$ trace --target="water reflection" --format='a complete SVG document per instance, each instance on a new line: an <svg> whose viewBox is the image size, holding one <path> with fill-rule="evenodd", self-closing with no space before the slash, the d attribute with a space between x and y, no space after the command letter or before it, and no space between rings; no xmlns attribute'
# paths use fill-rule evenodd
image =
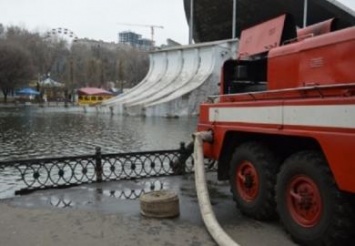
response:
<svg viewBox="0 0 355 246"><path fill-rule="evenodd" d="M117 190L110 190L99 188L97 188L97 194L102 195L113 198L116 198L122 200L134 200L138 199L142 195L149 192L162 190L168 186L168 182L163 182L160 180L149 180L147 181L143 181L138 184L145 187L135 188L124 187L123 189Z"/></svg>
<svg viewBox="0 0 355 246"><path fill-rule="evenodd" d="M0 137L0 161L6 160L48 157L53 157L68 156L86 154L93 154L96 147L101 147L104 153L140 151L148 150L169 149L174 149L179 147L179 142L183 141L187 142L191 140L191 133L195 130L196 122L196 118L184 118L176 119L154 118L128 117L105 114L86 114L83 112L71 112L64 109L54 112L28 107L14 109L4 108L0 108L0 128L1 132Z"/></svg>
<svg viewBox="0 0 355 246"><path fill-rule="evenodd" d="M148 180L143 180L138 182L134 188L133 188L131 183L125 181L121 187L122 188L106 188L100 187L88 190L92 192L95 199L90 201L90 199L86 200L81 197L73 197L67 194L60 193L59 195L51 195L46 198L45 199L49 205L54 207L61 208L72 208L84 204L95 204L102 201L105 197L118 199L121 200L134 200L139 199L141 195L153 191L157 191L166 189L169 187L169 183L166 181L155 179L150 179Z"/></svg>
<svg viewBox="0 0 355 246"><path fill-rule="evenodd" d="M68 199L63 196L57 197L58 196L53 196L49 198L49 204L54 207L61 208L71 208L75 206L75 203L72 201Z"/></svg>

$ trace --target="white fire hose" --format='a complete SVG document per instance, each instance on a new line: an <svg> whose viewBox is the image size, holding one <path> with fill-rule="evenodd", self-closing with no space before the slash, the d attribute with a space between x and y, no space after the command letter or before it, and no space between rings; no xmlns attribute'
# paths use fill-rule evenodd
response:
<svg viewBox="0 0 355 246"><path fill-rule="evenodd" d="M209 197L206 180L205 173L204 161L203 150L203 141L212 140L212 132L198 132L193 134L194 138L194 151L195 173L195 183L197 195L199 203L200 211L205 225L208 231L218 245L225 246L238 246L240 245L233 241L229 235L225 233L217 221L212 208Z"/></svg>

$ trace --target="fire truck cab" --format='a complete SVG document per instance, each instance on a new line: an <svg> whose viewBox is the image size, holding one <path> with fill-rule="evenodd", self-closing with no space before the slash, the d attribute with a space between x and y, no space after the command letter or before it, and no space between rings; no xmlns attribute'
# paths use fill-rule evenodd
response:
<svg viewBox="0 0 355 246"><path fill-rule="evenodd" d="M268 220L279 216L281 221L294 240L303 245L348 245L354 233L355 209L354 197L355 189L355 27L338 30L335 18L303 29L298 29L290 15L283 15L243 31L240 39L237 60L227 60L223 66L220 84L220 95L212 98L200 106L198 131L212 131L214 141L204 143L204 156L218 161L218 180L230 180L233 197L242 213L257 219Z"/></svg>

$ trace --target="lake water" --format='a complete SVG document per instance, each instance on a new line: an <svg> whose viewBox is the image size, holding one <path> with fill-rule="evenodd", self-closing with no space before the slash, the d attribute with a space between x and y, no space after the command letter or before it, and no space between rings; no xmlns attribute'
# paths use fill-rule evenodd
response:
<svg viewBox="0 0 355 246"><path fill-rule="evenodd" d="M178 149L181 142L191 142L191 135L196 128L197 117L175 119L131 117L98 113L89 113L73 108L65 109L64 107L56 108L18 107L20 108L0 108L0 161L7 161L21 159L64 157L82 155L94 155L96 147L101 147L103 153L134 152L140 151ZM0 199L14 196L14 192L20 188L19 184L23 183L20 179L19 174L14 175L12 168L0 169Z"/></svg>
<svg viewBox="0 0 355 246"><path fill-rule="evenodd" d="M154 150L175 149L179 148L179 142L191 142L191 135L196 128L197 121L197 117L172 119L162 118L153 118L131 117L125 116L95 113L85 113L81 110L77 110L61 108L45 109L34 107L21 107L17 108L0 108L0 161L8 160L49 157L56 157L89 154L95 154L95 147L101 147L103 153L131 152L139 151Z"/></svg>

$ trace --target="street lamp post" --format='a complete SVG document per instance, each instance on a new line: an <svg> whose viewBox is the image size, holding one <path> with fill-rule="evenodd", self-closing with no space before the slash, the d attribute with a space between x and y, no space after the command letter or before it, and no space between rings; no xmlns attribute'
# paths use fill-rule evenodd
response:
<svg viewBox="0 0 355 246"><path fill-rule="evenodd" d="M73 102L74 92L73 94L74 88L74 73L73 60L73 56L71 52L70 59L70 89L69 87L70 92L70 96L69 98L71 103Z"/></svg>
<svg viewBox="0 0 355 246"><path fill-rule="evenodd" d="M236 38L236 21L237 5L237 0L233 0L233 18L232 23L233 21L232 26L232 37L233 39Z"/></svg>
<svg viewBox="0 0 355 246"><path fill-rule="evenodd" d="M307 25L308 9L308 0L304 0L304 6L303 21L303 27L306 27Z"/></svg>
<svg viewBox="0 0 355 246"><path fill-rule="evenodd" d="M194 26L193 28L194 24L194 0L190 0L190 13L189 30L189 44L191 45L193 41L193 32Z"/></svg>

